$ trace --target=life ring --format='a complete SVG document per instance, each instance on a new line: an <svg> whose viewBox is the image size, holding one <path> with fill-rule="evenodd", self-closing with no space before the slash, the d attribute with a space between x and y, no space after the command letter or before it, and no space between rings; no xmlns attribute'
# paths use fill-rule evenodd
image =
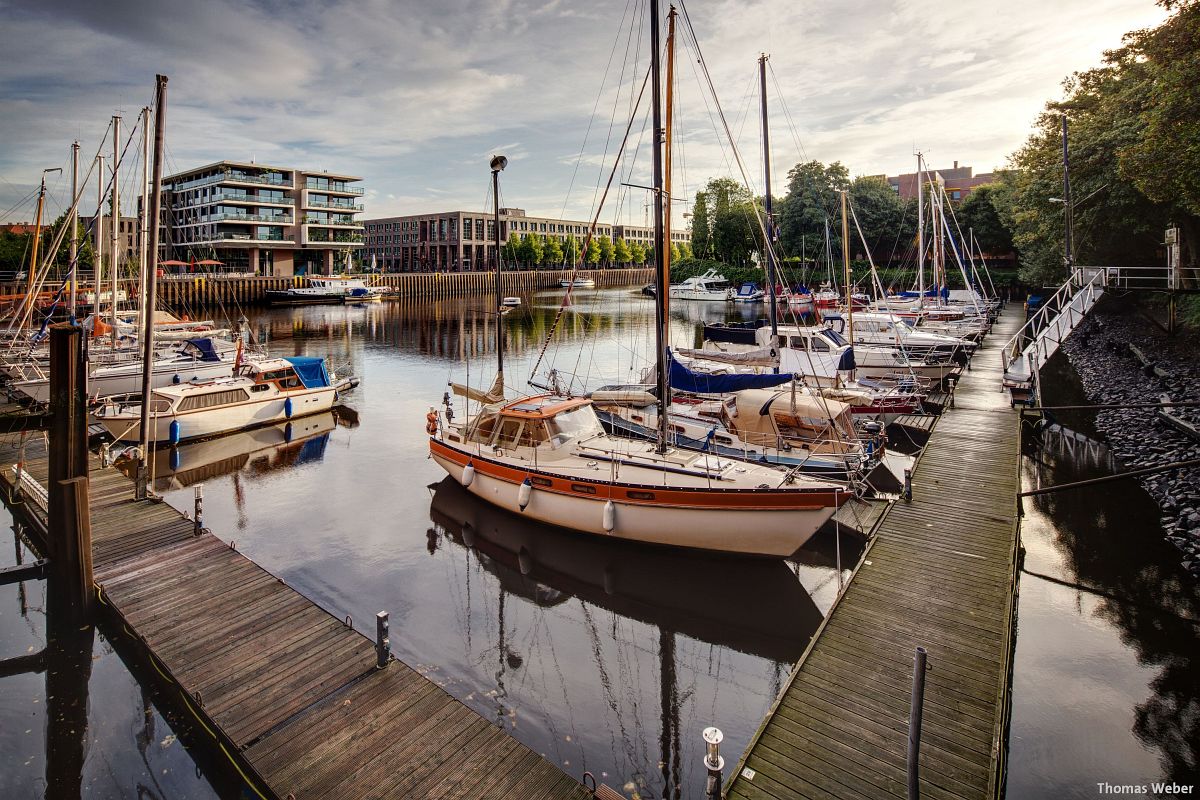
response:
<svg viewBox="0 0 1200 800"><path fill-rule="evenodd" d="M436 434L438 429L438 415L436 411L429 411L426 416L426 425L425 427L427 434L432 435Z"/></svg>

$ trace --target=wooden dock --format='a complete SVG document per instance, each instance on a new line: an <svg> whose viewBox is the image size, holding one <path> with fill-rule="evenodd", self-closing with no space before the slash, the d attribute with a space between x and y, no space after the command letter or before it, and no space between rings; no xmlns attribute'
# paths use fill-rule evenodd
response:
<svg viewBox="0 0 1200 800"><path fill-rule="evenodd" d="M953 404L935 425L914 473L912 502L896 502L884 516L854 575L810 645L727 783L727 797L748 800L810 798L849 800L907 797L906 750L915 647L924 646L928 653L920 759L920 794L932 800L995 799L1002 796L1017 583L1019 420L1001 389L1001 343L1021 325L1017 308L1005 312L955 389Z"/></svg>
<svg viewBox="0 0 1200 800"><path fill-rule="evenodd" d="M582 785L395 658L379 669L374 643L208 532L196 534L193 523L164 502L133 500L132 481L92 456L89 464L94 573L102 609L127 627L159 670L182 691L181 702L198 716L259 795L280 798L509 798L527 800L594 797ZM48 465L41 434L20 445L18 436L0 439L1 482L9 504L44 542Z"/></svg>

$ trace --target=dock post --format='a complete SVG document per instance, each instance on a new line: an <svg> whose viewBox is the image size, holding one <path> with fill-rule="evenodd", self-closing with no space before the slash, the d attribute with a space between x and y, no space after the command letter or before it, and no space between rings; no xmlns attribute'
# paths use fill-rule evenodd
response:
<svg viewBox="0 0 1200 800"><path fill-rule="evenodd" d="M706 746L704 761L707 772L707 777L705 794L706 800L721 800L722 784L722 775L724 760L719 753L719 746L723 738L723 733L717 727L708 727L701 733Z"/></svg>
<svg viewBox="0 0 1200 800"><path fill-rule="evenodd" d="M197 483L194 488L194 535L199 536L203 531L203 483Z"/></svg>
<svg viewBox="0 0 1200 800"><path fill-rule="evenodd" d="M911 502L913 497L912 486L912 469L905 469L903 475L904 479L903 498L906 502Z"/></svg>
<svg viewBox="0 0 1200 800"><path fill-rule="evenodd" d="M387 666L390 656L389 621L389 614L385 611L381 611L376 614L377 626L376 648L377 658L377 668L381 669Z"/></svg>
<svg viewBox="0 0 1200 800"><path fill-rule="evenodd" d="M921 733L927 653L926 648L918 646L915 651L912 695L911 702L907 756L908 800L919 800L919 749Z"/></svg>
<svg viewBox="0 0 1200 800"><path fill-rule="evenodd" d="M94 597L89 506L86 412L86 377L82 343L82 327L60 322L50 327L50 385L51 419L49 440L48 507L48 534L51 564L64 608L73 619L84 620L90 614Z"/></svg>

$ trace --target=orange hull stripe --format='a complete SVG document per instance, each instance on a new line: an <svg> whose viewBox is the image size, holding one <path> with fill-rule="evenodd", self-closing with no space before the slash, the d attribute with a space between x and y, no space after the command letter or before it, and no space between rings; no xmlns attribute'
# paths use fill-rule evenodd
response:
<svg viewBox="0 0 1200 800"><path fill-rule="evenodd" d="M707 507L715 509L751 509L820 508L844 505L853 495L852 491L834 492L822 489L806 490L679 488L670 490L656 485L630 486L585 478L568 478L536 470L521 470L487 458L463 452L431 437L430 450L464 467L470 461L478 473L516 485L531 476L551 481L549 485L536 485L537 490L578 497L590 497L637 505L657 505L683 507ZM572 490L572 484L589 486L596 491L587 493ZM652 497L638 497L647 493Z"/></svg>

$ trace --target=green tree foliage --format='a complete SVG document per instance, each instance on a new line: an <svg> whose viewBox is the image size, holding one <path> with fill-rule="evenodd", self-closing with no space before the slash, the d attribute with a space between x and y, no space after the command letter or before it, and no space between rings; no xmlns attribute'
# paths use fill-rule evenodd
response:
<svg viewBox="0 0 1200 800"><path fill-rule="evenodd" d="M582 246L579 240L572 234L568 234L562 245L563 257L566 264L573 264L578 261Z"/></svg>
<svg viewBox="0 0 1200 800"><path fill-rule="evenodd" d="M914 211L906 221L905 205L887 182L877 177L857 177L849 186L848 198L863 234L861 239L851 219L849 223L852 258L865 258L862 242L864 238L877 263L889 263L894 256L900 256L908 249L908 245L916 235L916 216ZM823 246L823 218L821 224L821 242L818 246Z"/></svg>
<svg viewBox="0 0 1200 800"><path fill-rule="evenodd" d="M563 264L564 254L562 241L558 236L548 235L545 239L544 244L543 263L551 265L559 265Z"/></svg>
<svg viewBox="0 0 1200 800"><path fill-rule="evenodd" d="M783 252L791 255L823 253L825 221L830 220L830 233L835 251L840 248L840 226L836 222L840 215L839 191L850 186L848 169L838 161L826 166L816 160L795 165L788 173L787 193L777 205L777 227Z"/></svg>
<svg viewBox="0 0 1200 800"><path fill-rule="evenodd" d="M19 272L28 269L32 250L33 233L15 234L6 232L0 234L0 271L9 272ZM65 211L56 220L42 227L39 260L44 263L45 249L52 246L61 229L68 224ZM91 269L94 261L94 252L87 234L86 226L81 221L77 226L79 244L78 255L80 269ZM59 248L55 254L53 276L64 277L69 269L70 237L69 232L64 235Z"/></svg>
<svg viewBox="0 0 1200 800"><path fill-rule="evenodd" d="M537 233L531 232L523 236L519 249L519 258L522 263L526 265L537 265L541 263L544 253L544 246L541 238Z"/></svg>
<svg viewBox="0 0 1200 800"><path fill-rule="evenodd" d="M629 245L630 255L630 261L635 265L640 265L645 263L647 259L647 250L646 246L636 241Z"/></svg>
<svg viewBox="0 0 1200 800"><path fill-rule="evenodd" d="M1062 196L1061 116L1069 119L1071 180L1074 205L1075 262L1082 264L1129 265L1162 263L1158 245L1169 222L1178 223L1184 235L1183 264L1195 266L1200 230L1200 149L1196 145L1200 122L1200 105L1195 88L1200 72L1196 54L1200 34L1200 2L1162 0L1175 14L1158 28L1129 33L1122 47L1105 54L1103 66L1076 74L1065 82L1066 100L1048 104L1026 144L1010 158L1011 169L1001 173L1002 202L995 202L1001 219L1011 229L1021 262L1021 276L1027 283L1059 282L1065 273L1063 249L1064 217L1062 205L1048 199Z"/></svg>
<svg viewBox="0 0 1200 800"><path fill-rule="evenodd" d="M751 253L758 249L757 238L758 226L751 193L736 181L726 178L711 179L704 190L697 195L696 206L693 211L693 239L700 232L703 241L696 246L702 252L710 252L716 259L733 264L744 264L749 262ZM707 221L708 235L704 238L703 227L696 223L696 207L703 207L704 217Z"/></svg>
<svg viewBox="0 0 1200 800"><path fill-rule="evenodd" d="M695 251L706 256L711 255L711 222L709 216L707 195L705 191L699 191L696 196L692 211L691 226L692 241Z"/></svg>
<svg viewBox="0 0 1200 800"><path fill-rule="evenodd" d="M607 265L612 263L614 255L614 245L612 239L606 235L601 235L596 241L600 256L600 263Z"/></svg>
<svg viewBox="0 0 1200 800"><path fill-rule="evenodd" d="M613 258L617 264L628 264L631 260L631 251L629 246L623 238L617 238L613 243Z"/></svg>
<svg viewBox="0 0 1200 800"><path fill-rule="evenodd" d="M973 231L977 244L987 254L1005 254L1013 251L1013 241L1011 231L1007 228L1001 218L999 209L1008 201L1004 196L1004 186L997 184L986 184L975 188L955 211L959 225L965 236L969 235L969 231Z"/></svg>
<svg viewBox="0 0 1200 800"><path fill-rule="evenodd" d="M672 263L679 262L682 258L682 253L678 243L672 243L670 252L671 252L670 258Z"/></svg>
<svg viewBox="0 0 1200 800"><path fill-rule="evenodd" d="M515 265L519 263L521 257L522 243L522 237L520 233L514 232L510 236L502 248L503 258L509 265Z"/></svg>
<svg viewBox="0 0 1200 800"><path fill-rule="evenodd" d="M689 259L693 258L693 247L687 242L680 242L678 245L682 259Z"/></svg>
<svg viewBox="0 0 1200 800"><path fill-rule="evenodd" d="M586 255L586 263L590 265L595 265L601 262L601 250L599 242L595 239L592 239L588 244Z"/></svg>

